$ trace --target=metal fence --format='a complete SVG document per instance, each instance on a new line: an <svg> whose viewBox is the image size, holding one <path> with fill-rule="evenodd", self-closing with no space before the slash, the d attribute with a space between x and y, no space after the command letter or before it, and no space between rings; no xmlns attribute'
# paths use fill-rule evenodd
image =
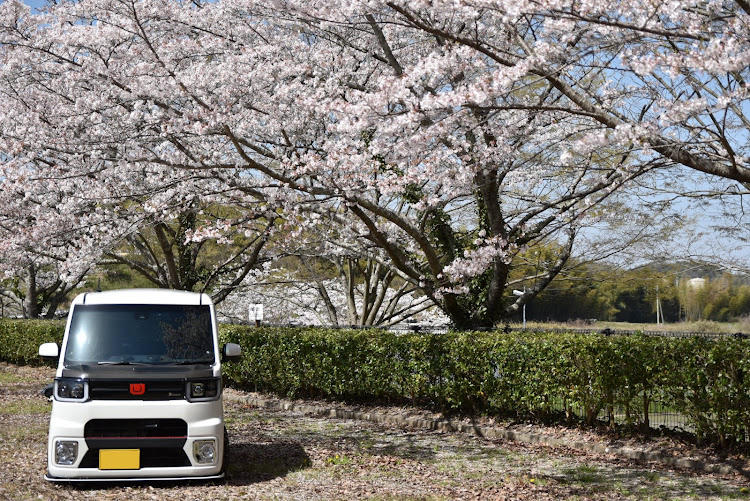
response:
<svg viewBox="0 0 750 501"><path fill-rule="evenodd" d="M563 334L574 333L581 334L621 336L638 335L681 338L694 337L701 337L711 339L732 338L749 339L750 335L742 332L728 333L723 333L699 331L670 331L628 330L604 328L600 329L586 328L526 328L506 326L492 329L475 329L478 332L527 333L552 333ZM313 328L347 330L364 330L387 331L397 333L410 333L443 334L453 331L452 327L445 325L413 324L406 323L389 326L334 325L305 325L293 323L263 323L264 327L285 328ZM236 322L243 325L251 325L248 321Z"/></svg>

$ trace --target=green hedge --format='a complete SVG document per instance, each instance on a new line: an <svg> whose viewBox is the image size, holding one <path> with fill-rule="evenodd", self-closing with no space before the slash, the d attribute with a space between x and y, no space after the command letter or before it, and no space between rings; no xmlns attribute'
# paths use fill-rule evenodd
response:
<svg viewBox="0 0 750 501"><path fill-rule="evenodd" d="M65 326L64 321L26 320L14 319L0 319L0 360L20 365L40 366L44 363L37 353L40 345L47 342L55 342L61 344L63 338Z"/></svg>
<svg viewBox="0 0 750 501"><path fill-rule="evenodd" d="M750 340L727 338L713 340L697 337L682 338L564 334L497 333L397 334L384 331L269 328L255 328L226 325L220 327L221 342L236 342L243 347L243 360L226 365L225 372L234 386L292 397L320 397L354 401L381 401L412 404L452 412L515 417L521 419L583 421L593 425L602 410L619 409L630 424L648 427L648 409L656 401L685 416L698 438L723 445L744 440L750 425ZM50 341L61 342L63 322L2 320L0 324L0 360L18 364L39 365L38 345Z"/></svg>
<svg viewBox="0 0 750 501"><path fill-rule="evenodd" d="M723 444L744 440L750 425L750 341L730 338L713 340L697 337L609 336L586 334L508 334L498 333L394 334L390 332L228 327L222 329L223 339L243 346L244 359L228 368L229 377L243 388L294 397L322 397L349 400L384 400L396 403L408 402L452 412L515 417L521 419L583 421L593 425L602 410L620 410L628 423L648 428L650 406L655 401L683 415L700 440Z"/></svg>
<svg viewBox="0 0 750 501"><path fill-rule="evenodd" d="M235 326L223 328L224 340L238 343L243 347L244 359L229 369L230 379L246 388L292 396L318 396L345 399L383 399L398 402L408 401L449 411L547 418L561 412L593 422L606 406L627 409L633 422L644 421L643 397L663 399L671 371L659 364L660 359L673 364L668 340L662 338L559 334L534 334L512 335L492 333L409 334L399 335L387 332L367 331L249 329Z"/></svg>

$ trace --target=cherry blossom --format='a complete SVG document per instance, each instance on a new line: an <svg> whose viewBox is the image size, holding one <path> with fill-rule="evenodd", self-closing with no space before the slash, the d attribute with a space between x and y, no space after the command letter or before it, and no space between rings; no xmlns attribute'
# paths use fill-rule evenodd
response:
<svg viewBox="0 0 750 501"><path fill-rule="evenodd" d="M601 218L624 185L653 170L679 165L742 182L750 181L746 110L750 20L745 2L564 1L471 0L333 2L329 0L283 1L61 0L34 14L17 0L6 0L0 7L0 137L4 256L20 248L54 248L71 274L100 257L147 220L170 219L190 205L247 206L266 203L283 214L285 237L300 242L323 214L349 242L373 247L401 279L419 287L460 327L489 326L515 312L561 272L581 227ZM510 301L506 294L516 254L535 245L559 245L561 257L526 282L528 294ZM233 232L254 231L240 215L193 231L188 238L229 241Z"/></svg>

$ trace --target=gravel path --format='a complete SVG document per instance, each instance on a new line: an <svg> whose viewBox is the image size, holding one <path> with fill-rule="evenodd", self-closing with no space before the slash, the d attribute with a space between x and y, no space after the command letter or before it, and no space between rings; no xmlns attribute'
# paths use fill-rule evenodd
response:
<svg viewBox="0 0 750 501"><path fill-rule="evenodd" d="M481 438L467 434L405 429L356 420L322 418L295 411L261 409L232 402L225 405L231 445L227 480L215 483L101 484L78 486L51 484L44 481L46 437L50 404L37 392L53 375L52 370L0 364L0 460L5 467L0 471L0 499L114 499L118 500L151 499L197 500L246 499L578 499L747 499L750 495L750 482L741 474L711 474L622 458L613 454L586 452L562 446L548 446Z"/></svg>

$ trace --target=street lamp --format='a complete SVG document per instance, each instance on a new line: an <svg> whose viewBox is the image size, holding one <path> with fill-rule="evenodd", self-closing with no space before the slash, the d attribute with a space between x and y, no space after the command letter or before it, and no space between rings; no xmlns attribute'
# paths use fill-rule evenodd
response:
<svg viewBox="0 0 750 501"><path fill-rule="evenodd" d="M526 327L526 305L524 302L523 307L523 328L525 331ZM523 296L525 293L525 287L523 291L513 289L515 290L512 291L515 296Z"/></svg>

